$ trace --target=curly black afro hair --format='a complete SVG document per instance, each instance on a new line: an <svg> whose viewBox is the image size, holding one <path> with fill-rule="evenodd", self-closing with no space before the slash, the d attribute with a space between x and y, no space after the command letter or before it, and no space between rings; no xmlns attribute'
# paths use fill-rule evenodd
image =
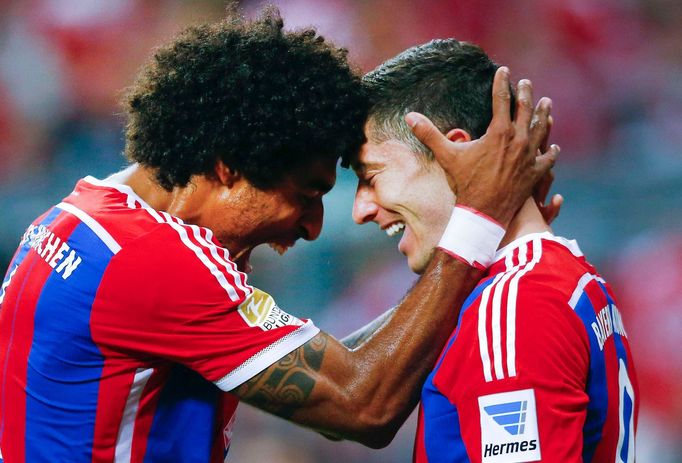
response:
<svg viewBox="0 0 682 463"><path fill-rule="evenodd" d="M317 159L327 157L347 159L358 151L365 139L362 130L368 110L368 103L359 76L348 64L346 50L333 46L312 29L293 32L283 30L283 21L275 8L267 8L257 20L247 21L234 14L221 22L191 27L183 32L171 43L158 49L125 97L124 104L128 117L126 128L126 155L129 160L154 169L158 183L167 190L186 185L194 174L212 175L218 159L239 172L259 189L276 187L288 173Z"/></svg>

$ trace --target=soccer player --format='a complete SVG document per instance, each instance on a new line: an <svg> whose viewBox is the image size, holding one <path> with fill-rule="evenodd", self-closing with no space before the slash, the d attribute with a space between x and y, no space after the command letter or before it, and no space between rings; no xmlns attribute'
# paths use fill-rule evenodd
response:
<svg viewBox="0 0 682 463"><path fill-rule="evenodd" d="M510 223L490 268L464 303L459 320L422 390L414 457L415 462L633 462L638 403L635 373L627 336L613 292L594 267L587 262L576 242L554 235L533 198L528 198ZM497 67L478 46L451 40L438 40L407 50L363 77L372 101L366 131L368 141L353 164L359 178L353 213L356 223L375 222L391 236L403 233L398 246L413 272L424 273L437 248L449 248L477 238L469 234L454 235L447 231L473 214L457 207L451 217L451 205L460 198L453 195L447 180L459 183L471 172L446 168L445 173L431 154L483 136L494 112L489 97ZM417 140L402 119L406 113L424 127L426 147ZM519 82L518 109L526 108L529 82Z"/></svg>
<svg viewBox="0 0 682 463"><path fill-rule="evenodd" d="M336 49L313 31L285 32L280 17L272 11L253 22L230 18L220 23L191 28L156 53L127 96L126 154L132 165L102 181L88 176L76 184L74 192L29 225L2 283L0 293L0 456L7 462L222 462L229 446L236 405L239 399L335 438L353 439L375 448L387 444L418 401L418 391L457 320L458 308L482 275L504 230L487 218L460 223L459 232L493 231L472 240L472 248L436 252L424 268L423 277L395 310L343 343L279 308L271 296L248 283L249 256L253 247L267 242L282 253L298 239L314 240L319 235L323 216L322 196L334 185L337 160L355 154L363 142L367 103L359 77L350 70L343 50ZM442 149L450 172L466 171L456 189L461 203L506 224L557 156L554 148L535 158L548 127L549 101L541 100L537 108L525 107L511 120L508 73L499 71L493 96L496 115L484 140ZM540 123L530 125L534 112ZM417 134L425 127L415 123Z"/></svg>

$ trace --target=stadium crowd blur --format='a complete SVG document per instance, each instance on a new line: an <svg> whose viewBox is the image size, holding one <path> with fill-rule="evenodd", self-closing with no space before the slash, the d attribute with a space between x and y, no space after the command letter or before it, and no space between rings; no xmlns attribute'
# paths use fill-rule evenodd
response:
<svg viewBox="0 0 682 463"><path fill-rule="evenodd" d="M671 0L443 0L416 2L409 0L282 0L279 4L288 28L314 24L325 36L348 48L359 70L367 71L405 48L438 37L453 37L478 43L499 62L510 66L514 77L531 77L537 95L549 95L554 101L553 141L562 147L554 189L567 198L554 232L579 241L584 252L616 289L636 360L642 401L637 452L639 461L682 462L682 121L682 2ZM187 24L219 18L225 9L224 0L0 0L0 262L3 273L26 226L34 217L69 193L76 179L88 174L102 177L124 166L120 94L153 49ZM349 217L355 185L353 172L340 171L337 186L326 200L326 222L319 241L300 244L283 258L264 248L254 259L253 283L267 289L283 307L299 315L312 318L324 329L341 337L396 303L414 280L392 240L374 226L357 227ZM336 444L242 405L231 453L232 462L410 462L414 418L410 420L391 447L375 452L350 443ZM246 14L255 14L261 2L242 1Z"/></svg>

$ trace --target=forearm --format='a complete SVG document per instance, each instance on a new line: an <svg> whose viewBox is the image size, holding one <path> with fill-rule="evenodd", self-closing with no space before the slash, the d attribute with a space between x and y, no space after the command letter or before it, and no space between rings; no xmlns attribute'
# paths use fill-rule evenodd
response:
<svg viewBox="0 0 682 463"><path fill-rule="evenodd" d="M353 351L358 348L368 341L373 336L377 330L381 329L391 318L397 307L393 307L366 325L347 336L341 339L341 343Z"/></svg>
<svg viewBox="0 0 682 463"><path fill-rule="evenodd" d="M399 305L350 337L349 344L360 345L353 351L329 335L321 333L303 346L289 354L233 391L242 400L282 417L315 429L330 437L356 440L374 448L387 445L418 401L420 387L434 364L444 344L455 327L462 303L483 273L439 251L435 255L422 277Z"/></svg>
<svg viewBox="0 0 682 463"><path fill-rule="evenodd" d="M480 271L456 260L437 250L435 255L424 274L403 301L389 313L385 314L383 322L370 338L353 351L349 351L333 340L328 343L320 369L315 378L315 385L305 403L294 411L290 418L294 421L343 438L356 440L373 447L381 447L387 444L418 402L420 388L433 366L443 346L455 328L461 305L482 275Z"/></svg>
<svg viewBox="0 0 682 463"><path fill-rule="evenodd" d="M440 251L436 251L435 255L426 271L412 290L396 308L389 320L363 345L352 352L353 374L349 375L345 387L356 401L361 402L370 420L377 418L396 432L418 402L421 386L432 369L444 345L456 326L462 304L482 276L482 272L453 259Z"/></svg>

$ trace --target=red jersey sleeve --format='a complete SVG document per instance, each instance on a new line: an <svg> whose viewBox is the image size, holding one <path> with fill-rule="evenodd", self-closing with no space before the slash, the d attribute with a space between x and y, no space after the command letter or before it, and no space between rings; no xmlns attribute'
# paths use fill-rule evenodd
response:
<svg viewBox="0 0 682 463"><path fill-rule="evenodd" d="M196 371L225 391L233 389L315 336L319 331L311 321L301 320L281 310L268 294L248 285L245 274L237 270L228 253L213 240L208 230L184 224L161 224L153 231L127 244L111 261L104 274L94 302L91 318L92 336L100 348L106 351L109 358L116 356L134 358L150 363L166 360L182 364Z"/></svg>
<svg viewBox="0 0 682 463"><path fill-rule="evenodd" d="M532 461L565 462L582 462L582 432L588 400L585 385L589 364L589 342L579 319L569 307L566 296L547 282L529 275L514 281L514 272L500 273L464 314L455 342L445 354L434 378L434 385L458 408L461 436L471 462L528 462Z"/></svg>

